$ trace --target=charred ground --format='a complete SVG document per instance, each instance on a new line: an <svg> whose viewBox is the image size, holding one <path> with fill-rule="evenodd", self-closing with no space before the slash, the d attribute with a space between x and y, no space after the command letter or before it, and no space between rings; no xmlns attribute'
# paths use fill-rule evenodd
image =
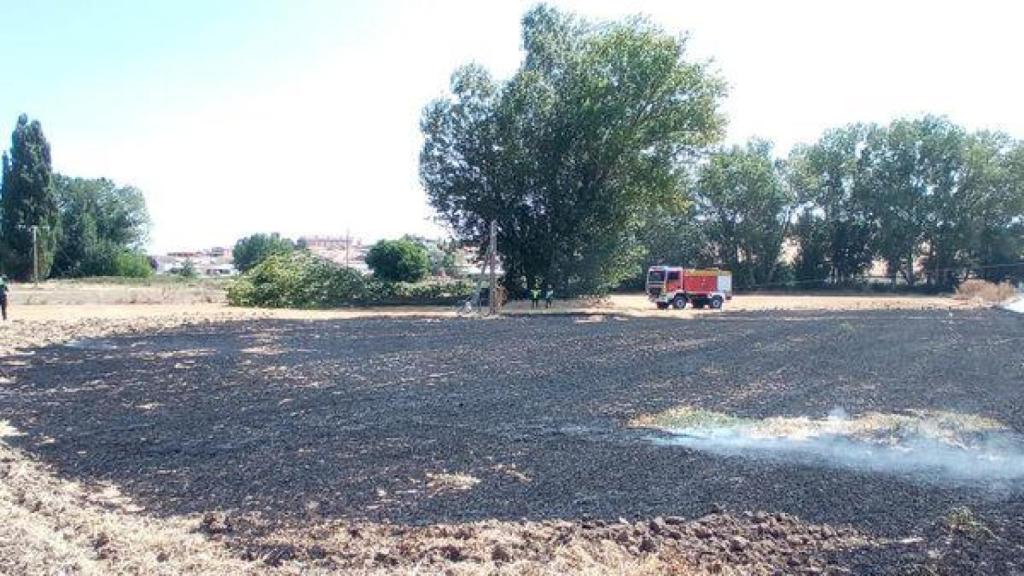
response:
<svg viewBox="0 0 1024 576"><path fill-rule="evenodd" d="M262 320L187 327L150 335L122 336L36 350L34 355L6 359L9 383L0 388L0 414L27 435L10 440L72 479L114 482L151 512L160 515L227 510L241 518L259 516L249 529L260 532L338 518L418 524L483 519L602 519L700 516L717 503L729 510L767 510L893 537L922 533L958 505L972 509L1017 551L1024 540L1024 500L1017 486L960 486L776 460L719 456L649 443L646 432L624 428L632 417L686 404L743 416L822 415L839 406L849 412L939 409L989 416L1024 432L1024 317L997 310L800 312L705 314L689 320L567 316L507 318L493 321L420 318L319 321ZM436 481L447 472L480 480L467 488Z"/></svg>

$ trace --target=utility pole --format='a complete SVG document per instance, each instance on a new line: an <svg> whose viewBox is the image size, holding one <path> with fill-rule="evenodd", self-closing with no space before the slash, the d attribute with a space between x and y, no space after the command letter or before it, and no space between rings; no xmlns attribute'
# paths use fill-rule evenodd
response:
<svg viewBox="0 0 1024 576"><path fill-rule="evenodd" d="M490 226L489 251L488 249L490 270L489 300L490 314L492 315L496 314L498 309L496 298L497 294L496 275L497 225L497 220L492 220Z"/></svg>
<svg viewBox="0 0 1024 576"><path fill-rule="evenodd" d="M350 229L346 229L345 252L345 266L348 267L350 266L350 250L351 240Z"/></svg>
<svg viewBox="0 0 1024 576"><path fill-rule="evenodd" d="M30 228L32 233L33 265L33 280L36 288L38 288L39 276L38 247L38 233L39 225L31 225Z"/></svg>

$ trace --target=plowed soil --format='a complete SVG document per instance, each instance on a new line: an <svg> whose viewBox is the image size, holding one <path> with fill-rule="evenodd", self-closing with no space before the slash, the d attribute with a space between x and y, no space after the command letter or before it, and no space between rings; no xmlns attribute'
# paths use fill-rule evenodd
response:
<svg viewBox="0 0 1024 576"><path fill-rule="evenodd" d="M0 395L0 418L22 434L5 441L63 478L89 485L114 484L153 518L207 517L196 529L225 544L238 556L284 566L300 560L325 569L398 569L475 565L491 570L530 555L523 546L496 552L492 540L482 553L470 544L494 522L573 541L618 542L631 560L676 549L682 567L724 573L814 572L901 573L913 569L944 573L1011 574L1024 572L1024 495L1014 482L949 484L917 476L860 471L781 459L718 455L651 442L652 431L627 427L635 418L685 404L750 418L827 414L838 407L851 414L929 409L985 416L1024 432L1024 316L994 309L744 312L698 315L688 319L564 315L478 320L446 318L254 319L165 328L158 332L91 338L5 357ZM473 526L454 551L401 544L411 535L437 537L437 526Z"/></svg>

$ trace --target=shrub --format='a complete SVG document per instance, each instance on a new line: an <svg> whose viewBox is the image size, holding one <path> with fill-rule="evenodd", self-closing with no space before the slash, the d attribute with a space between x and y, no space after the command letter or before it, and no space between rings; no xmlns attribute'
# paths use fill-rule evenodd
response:
<svg viewBox="0 0 1024 576"><path fill-rule="evenodd" d="M977 300L988 303L1000 303L1014 297L1018 292L1010 282L1003 282L998 284L984 280L978 279L971 279L965 281L958 285L955 296L957 299L968 300Z"/></svg>
<svg viewBox="0 0 1024 576"><path fill-rule="evenodd" d="M430 271L430 261L427 251L418 243L404 239L398 240L383 240L379 241L371 247L366 256L366 263L374 273L374 277L380 280L395 282L416 282L425 278Z"/></svg>
<svg viewBox="0 0 1024 576"><path fill-rule="evenodd" d="M149 258L143 253L124 251L116 255L114 262L115 276L131 278L149 278L153 273L153 269L150 264Z"/></svg>
<svg viewBox="0 0 1024 576"><path fill-rule="evenodd" d="M269 256L233 283L228 290L228 300L233 305L280 308L284 307L307 308L320 308L354 303L364 300L367 285L361 274L354 270L339 266L307 252L299 251L282 254L276 254Z"/></svg>
<svg viewBox="0 0 1024 576"><path fill-rule="evenodd" d="M293 260L300 261L296 284L292 290L291 305L297 307L330 307L362 302L366 298L367 290L366 280L359 272L353 269L337 265L326 260L307 253Z"/></svg>
<svg viewBox="0 0 1024 576"><path fill-rule="evenodd" d="M421 283L383 282L374 279L368 285L367 302L380 305L399 304L438 305L453 304L472 295L474 288L473 283L466 280L430 282Z"/></svg>
<svg viewBox="0 0 1024 576"><path fill-rule="evenodd" d="M190 258L186 258L181 267L178 271L177 274L183 278L190 279L198 277L198 272L196 271L194 262Z"/></svg>

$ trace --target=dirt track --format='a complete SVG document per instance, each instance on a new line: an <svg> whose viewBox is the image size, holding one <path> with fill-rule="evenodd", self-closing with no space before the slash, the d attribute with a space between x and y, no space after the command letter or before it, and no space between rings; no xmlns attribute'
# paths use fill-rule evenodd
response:
<svg viewBox="0 0 1024 576"><path fill-rule="evenodd" d="M1015 486L954 486L806 464L721 456L652 444L643 432L623 427L631 418L685 403L744 416L821 415L838 406L852 413L930 408L990 416L1022 431L1024 317L997 310L872 311L706 314L690 320L557 316L480 321L427 318L371 318L319 321L271 319L169 328L159 333L114 337L75 347L49 347L30 356L8 358L0 390L0 413L26 435L12 441L71 479L114 482L154 514L167 516L228 510L234 527L228 542L239 548L281 532L308 549L315 526L343 520L424 524L492 519L599 521L667 516L698 517L720 503L727 511L768 510L882 537L925 536L923 542L834 555L832 561L860 572L891 572L916 562L955 572L1021 571L1024 503ZM964 553L949 550L936 526L957 506L969 506L995 537ZM936 559L928 559L929 549L947 550Z"/></svg>

